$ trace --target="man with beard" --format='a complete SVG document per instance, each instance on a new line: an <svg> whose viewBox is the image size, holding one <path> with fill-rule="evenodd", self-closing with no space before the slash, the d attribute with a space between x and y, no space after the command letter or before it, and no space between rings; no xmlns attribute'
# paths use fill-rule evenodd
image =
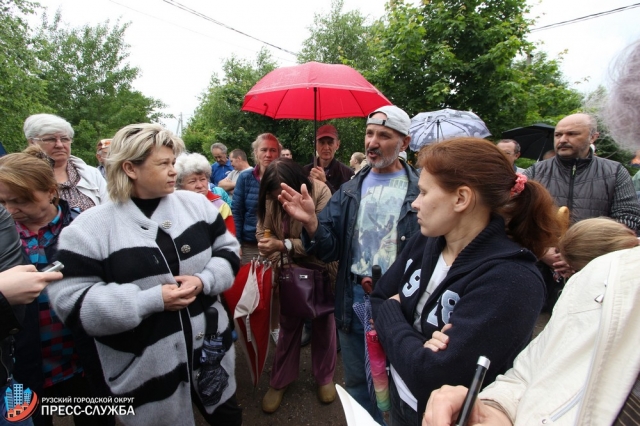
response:
<svg viewBox="0 0 640 426"><path fill-rule="evenodd" d="M637 232L640 228L640 207L630 175L622 164L593 155L590 146L598 138L597 123L594 117L582 113L567 116L558 122L555 129L554 139L555 156L533 165L524 171L524 175L541 183L554 197L559 207L565 206L569 208L571 223L590 218L603 216L610 217ZM552 246L541 260L547 267L540 265L548 287L551 305L556 301L554 297L562 286L562 278L569 278L574 272L561 258L556 248Z"/></svg>
<svg viewBox="0 0 640 426"><path fill-rule="evenodd" d="M353 311L352 304L364 301L364 295L371 292L370 278L373 264L373 255L379 251L384 237L395 236L394 241L384 241L385 247L390 244L396 248L384 266L390 265L413 234L419 231L416 213L410 205L418 194L418 174L412 167L398 158L399 152L406 150L410 141L409 131L410 119L406 112L395 106L384 106L368 115L365 139L365 149L368 164L352 179L342 185L319 215L315 215L315 208L306 187L284 189L279 198L288 214L304 226L302 237L306 252L315 255L325 262L340 261L336 282L336 302L335 318L338 329L344 367L345 386L348 392L381 423L382 419L380 412L370 399L367 385L364 360L365 350L363 325ZM390 224L396 233L379 233L381 224ZM373 240L364 236L377 235Z"/></svg>

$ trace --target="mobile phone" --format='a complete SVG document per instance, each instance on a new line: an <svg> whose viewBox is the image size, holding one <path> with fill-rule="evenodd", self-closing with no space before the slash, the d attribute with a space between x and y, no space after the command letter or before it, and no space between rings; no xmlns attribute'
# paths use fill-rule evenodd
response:
<svg viewBox="0 0 640 426"><path fill-rule="evenodd" d="M64 267L64 266L61 262L57 261L54 262L43 269L42 272L56 272L61 271Z"/></svg>

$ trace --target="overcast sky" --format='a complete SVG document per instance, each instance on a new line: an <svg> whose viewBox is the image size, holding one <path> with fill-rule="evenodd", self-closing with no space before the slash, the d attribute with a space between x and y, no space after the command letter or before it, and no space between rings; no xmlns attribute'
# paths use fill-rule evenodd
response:
<svg viewBox="0 0 640 426"><path fill-rule="evenodd" d="M222 77L221 62L233 54L242 58L253 59L263 44L216 24L195 16L162 0L38 0L52 15L59 7L62 12L63 21L73 26L119 20L132 23L125 36L131 46L129 62L143 71L133 85L146 95L161 99L167 106L165 111L178 117L182 113L185 126L198 104L198 97L206 88L214 71ZM562 68L568 81L579 91L589 91L606 82L610 62L623 47L640 37L640 7L598 18L531 33L530 40L542 43L539 47L553 57L566 50ZM176 0L181 4L226 25L283 49L268 47L281 66L295 65L295 55L286 52L298 52L316 13L325 14L330 10L330 0L270 0L266 1L248 0ZM532 17L536 17L535 28L633 4L634 0L543 0L532 7ZM384 14L385 0L344 0L344 11L358 9L366 16L376 19ZM177 120L165 120L165 124L175 132Z"/></svg>

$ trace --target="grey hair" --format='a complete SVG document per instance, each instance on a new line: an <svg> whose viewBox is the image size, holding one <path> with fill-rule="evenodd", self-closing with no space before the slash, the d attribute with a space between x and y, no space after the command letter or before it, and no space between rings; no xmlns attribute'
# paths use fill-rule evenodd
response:
<svg viewBox="0 0 640 426"><path fill-rule="evenodd" d="M135 164L142 164L149 156L153 150L165 146L171 148L175 156L180 155L185 149L184 141L158 123L143 123L128 125L118 131L112 140L109 156L106 160L106 173L109 196L113 202L124 203L131 198L133 191L133 184L123 168L123 164L128 161Z"/></svg>
<svg viewBox="0 0 640 426"><path fill-rule="evenodd" d="M252 158L255 164L257 164L257 153L260 146L263 140L271 140L275 141L278 145L278 158L282 149L282 146L278 140L276 136L270 133L264 133L257 136L256 140L251 144L252 152Z"/></svg>
<svg viewBox="0 0 640 426"><path fill-rule="evenodd" d="M587 113L583 113L587 116L586 117L588 123L590 136L595 135L593 134L598 133L598 123L596 118L594 115Z"/></svg>
<svg viewBox="0 0 640 426"><path fill-rule="evenodd" d="M30 116L25 120L23 128L24 133L27 140L48 134L60 133L64 133L72 139L74 135L74 131L70 123L64 119L56 115L50 114L36 114Z"/></svg>
<svg viewBox="0 0 640 426"><path fill-rule="evenodd" d="M603 118L613 139L618 143L629 149L634 150L639 148L638 137L640 133L640 41L639 39L626 48L615 63L615 73L611 90L603 111Z"/></svg>
<svg viewBox="0 0 640 426"><path fill-rule="evenodd" d="M175 168L177 173L176 184L176 188L181 189L184 178L194 174L204 174L209 180L211 176L211 166L206 157L198 153L182 153L176 158Z"/></svg>
<svg viewBox="0 0 640 426"><path fill-rule="evenodd" d="M213 155L213 149L220 149L225 156L227 153L227 147L223 144L218 142L211 145L210 150Z"/></svg>

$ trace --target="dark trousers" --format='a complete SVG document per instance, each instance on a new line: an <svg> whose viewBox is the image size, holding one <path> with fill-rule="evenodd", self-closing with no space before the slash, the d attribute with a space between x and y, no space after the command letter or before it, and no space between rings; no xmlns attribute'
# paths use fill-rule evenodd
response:
<svg viewBox="0 0 640 426"><path fill-rule="evenodd" d="M198 397L196 392L192 387L191 391L192 395L192 400L205 420L209 425L222 426L238 426L242 425L242 408L239 407L235 394L224 403L216 408L216 409L212 414L208 414Z"/></svg>
<svg viewBox="0 0 640 426"><path fill-rule="evenodd" d="M391 409L389 426L415 426L421 424L420 415L410 406L402 400L399 394L391 376L389 378L391 405Z"/></svg>

